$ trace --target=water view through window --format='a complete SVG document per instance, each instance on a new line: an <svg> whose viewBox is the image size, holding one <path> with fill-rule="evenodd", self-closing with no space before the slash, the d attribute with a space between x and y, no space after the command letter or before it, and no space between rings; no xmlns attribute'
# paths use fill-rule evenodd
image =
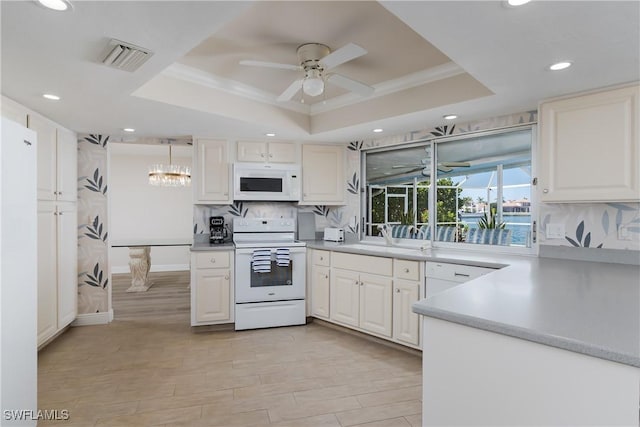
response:
<svg viewBox="0 0 640 427"><path fill-rule="evenodd" d="M367 235L378 235L377 224L391 224L395 238L423 239L448 242L527 247L532 245L532 207L531 128L523 129L504 131L443 141L427 142L365 154L367 190L365 222ZM435 196L432 201L429 192L434 191Z"/></svg>

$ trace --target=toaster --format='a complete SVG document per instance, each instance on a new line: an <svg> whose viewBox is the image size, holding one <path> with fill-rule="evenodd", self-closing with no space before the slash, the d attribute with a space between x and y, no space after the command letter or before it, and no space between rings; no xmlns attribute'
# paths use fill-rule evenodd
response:
<svg viewBox="0 0 640 427"><path fill-rule="evenodd" d="M344 229L340 228L324 228L324 235L323 239L326 241L343 242L344 240Z"/></svg>

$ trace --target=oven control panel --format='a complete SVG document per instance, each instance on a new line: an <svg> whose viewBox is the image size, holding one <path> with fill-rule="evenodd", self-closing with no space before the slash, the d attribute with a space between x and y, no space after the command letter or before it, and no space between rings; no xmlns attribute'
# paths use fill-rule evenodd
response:
<svg viewBox="0 0 640 427"><path fill-rule="evenodd" d="M296 229L296 220L292 218L233 218L233 233L256 232L294 232Z"/></svg>

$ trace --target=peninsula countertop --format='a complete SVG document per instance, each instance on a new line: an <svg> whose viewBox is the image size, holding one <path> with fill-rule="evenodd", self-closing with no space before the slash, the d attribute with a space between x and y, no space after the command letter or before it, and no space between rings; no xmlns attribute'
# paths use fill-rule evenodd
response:
<svg viewBox="0 0 640 427"><path fill-rule="evenodd" d="M419 314L494 332L633 366L640 368L640 267L629 265L552 259L548 258L529 258L511 264L504 268L480 277L413 304L413 311Z"/></svg>

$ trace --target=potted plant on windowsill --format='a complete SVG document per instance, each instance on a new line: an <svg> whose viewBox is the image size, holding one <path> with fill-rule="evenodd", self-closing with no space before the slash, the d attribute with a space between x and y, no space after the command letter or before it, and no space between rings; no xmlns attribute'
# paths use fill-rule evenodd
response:
<svg viewBox="0 0 640 427"><path fill-rule="evenodd" d="M506 225L503 221L497 224L497 217L495 208L491 208L489 211L484 213L482 218L479 219L478 224L478 228L483 229L504 229Z"/></svg>

